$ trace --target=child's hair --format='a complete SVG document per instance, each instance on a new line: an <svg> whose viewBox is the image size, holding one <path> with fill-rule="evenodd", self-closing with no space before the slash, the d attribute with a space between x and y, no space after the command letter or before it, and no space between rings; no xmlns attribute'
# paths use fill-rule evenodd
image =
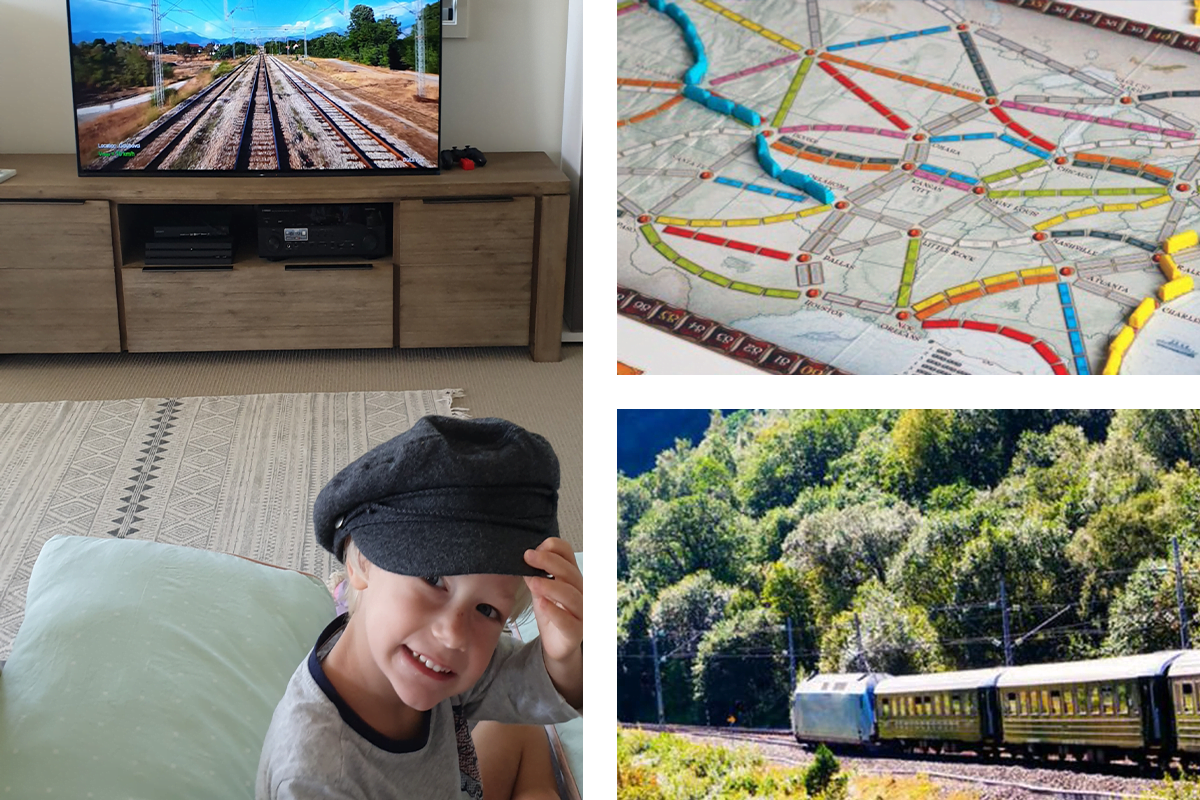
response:
<svg viewBox="0 0 1200 800"><path fill-rule="evenodd" d="M509 616L508 622L515 624L528 612L532 605L532 596L526 583L522 579L517 592L514 606ZM347 537L343 554L343 565L348 564L353 558L357 570L362 571L365 564L370 564L354 544L352 537ZM344 595L349 614L354 615L358 598L358 592L350 583L347 567L344 583Z"/></svg>

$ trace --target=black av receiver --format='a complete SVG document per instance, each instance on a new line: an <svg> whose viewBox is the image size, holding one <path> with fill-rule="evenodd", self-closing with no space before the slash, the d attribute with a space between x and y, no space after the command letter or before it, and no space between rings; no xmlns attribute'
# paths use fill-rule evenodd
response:
<svg viewBox="0 0 1200 800"><path fill-rule="evenodd" d="M377 258L385 255L388 249L388 224L392 208L387 205L355 204L301 205L261 206L257 209L259 256L272 260L316 256L346 256L366 258Z"/></svg>

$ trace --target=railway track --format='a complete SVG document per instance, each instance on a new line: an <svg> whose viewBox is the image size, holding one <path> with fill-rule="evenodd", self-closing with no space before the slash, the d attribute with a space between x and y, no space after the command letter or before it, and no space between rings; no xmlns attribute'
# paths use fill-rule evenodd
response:
<svg viewBox="0 0 1200 800"><path fill-rule="evenodd" d="M149 163L133 168L156 170L171 156L187 135L225 93L249 69L249 62L244 62L233 71L217 79L207 87L186 100L156 126L134 142L139 146L139 152L131 156L117 156L104 165L105 172L131 168L132 161L144 162L149 153Z"/></svg>
<svg viewBox="0 0 1200 800"><path fill-rule="evenodd" d="M270 64L291 84L298 94L306 100L316 117L332 139L338 141L343 156L356 161L365 168L400 168L417 166L414 159L381 137L362 121L330 97L322 90L275 59L270 58Z"/></svg>
<svg viewBox="0 0 1200 800"><path fill-rule="evenodd" d="M242 171L275 171L289 169L286 145L278 118L278 110L272 92L266 57L258 56L259 63L242 127L235 169Z"/></svg>
<svg viewBox="0 0 1200 800"><path fill-rule="evenodd" d="M935 756L919 754L857 751L837 753L844 766L859 774L872 775L927 776L933 780L979 787L987 798L1064 798L1070 800L1139 800L1154 782L1136 774L1136 765L1107 764L1105 773L1098 773L1092 765L1070 762L1029 763L1006 759L985 759L968 756ZM768 760L788 766L803 767L811 763L813 757L793 739L790 731L770 729L735 729L680 725L643 725L632 726L649 731L672 733L723 744L747 743L755 745Z"/></svg>

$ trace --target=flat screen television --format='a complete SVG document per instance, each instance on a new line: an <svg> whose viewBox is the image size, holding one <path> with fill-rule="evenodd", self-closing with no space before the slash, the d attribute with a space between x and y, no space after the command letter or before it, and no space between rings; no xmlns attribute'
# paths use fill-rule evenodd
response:
<svg viewBox="0 0 1200 800"><path fill-rule="evenodd" d="M208 175L425 174L438 172L440 104L441 0L353 4L346 0L161 0L67 0L79 175Z"/></svg>

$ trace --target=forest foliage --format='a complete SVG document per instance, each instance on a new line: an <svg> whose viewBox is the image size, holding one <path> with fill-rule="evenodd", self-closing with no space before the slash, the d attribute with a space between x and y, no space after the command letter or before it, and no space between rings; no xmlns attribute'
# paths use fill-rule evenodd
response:
<svg viewBox="0 0 1200 800"><path fill-rule="evenodd" d="M1200 595L1200 410L934 410L827 410L715 412L698 443L680 440L657 456L654 468L634 478L618 474L618 718L627 721L657 720L653 653L657 647L664 711L669 722L786 726L792 655L799 679L817 671L876 671L894 674L1003 665L1001 582L1010 612L1014 664L1040 663L1177 648L1180 642L1172 541L1181 545L1186 613L1194 615Z"/></svg>
<svg viewBox="0 0 1200 800"><path fill-rule="evenodd" d="M352 8L350 22L345 35L330 32L309 40L306 47L309 56L321 58L335 58L374 66L387 67L393 70L410 70L416 67L416 40L415 25L410 25L407 31L403 30L399 20L394 16L383 16L377 20L370 6L357 5ZM435 1L424 6L425 38L425 72L432 74L440 74L441 26L441 5Z"/></svg>

